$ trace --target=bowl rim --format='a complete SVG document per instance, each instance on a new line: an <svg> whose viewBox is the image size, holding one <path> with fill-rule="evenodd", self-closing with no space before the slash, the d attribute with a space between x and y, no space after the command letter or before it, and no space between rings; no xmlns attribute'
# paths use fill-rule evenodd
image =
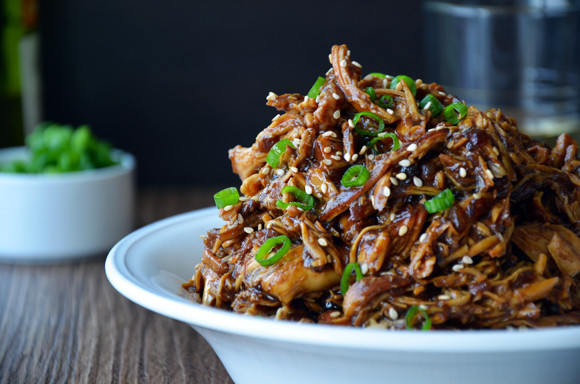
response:
<svg viewBox="0 0 580 384"><path fill-rule="evenodd" d="M354 350L424 353L490 353L580 349L580 326L567 326L520 331L508 330L466 330L456 331L440 330L428 332L414 331L390 331L316 324L306 324L287 321L277 321L238 314L202 305L194 302L179 292L172 294L163 291L148 281L138 278L127 262L129 256L139 259L140 255L133 252L135 245L146 239L164 232L170 232L197 221L206 221L217 214L217 209L212 207L188 212L166 218L138 229L119 241L110 251L105 262L105 272L112 286L125 297L139 305L165 316L188 323L195 328L201 328L253 338L268 342L277 342Z"/></svg>
<svg viewBox="0 0 580 384"><path fill-rule="evenodd" d="M130 153L119 149L113 148L112 153L114 157L118 158L119 163L111 166L87 170L52 174L11 173L7 172L0 172L0 183L5 184L25 184L29 185L46 184L48 183L53 184L79 182L108 179L116 177L130 172L134 170L136 166L136 161L134 156ZM21 146L0 149L0 163L27 156L28 151L27 147Z"/></svg>

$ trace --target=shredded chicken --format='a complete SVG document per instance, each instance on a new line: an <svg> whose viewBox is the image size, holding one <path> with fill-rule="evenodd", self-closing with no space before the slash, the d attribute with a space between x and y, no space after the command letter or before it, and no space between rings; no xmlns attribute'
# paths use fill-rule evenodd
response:
<svg viewBox="0 0 580 384"><path fill-rule="evenodd" d="M444 108L461 101L437 84L394 82L392 77L373 74L362 77L362 66L350 58L350 51L343 45L331 48L331 67L316 99L296 94L277 95L271 92L266 103L283 113L259 134L251 148L237 146L228 153L235 173L240 176L242 197L238 203L219 212L226 225L207 232L203 257L191 281L183 285L203 304L244 313L282 319L366 327L378 323L387 328L406 329L405 315L414 305L422 309L435 329L459 329L554 326L580 323L580 163L577 143L568 134L562 134L553 149L519 132L515 121L496 110L482 112L471 106L456 124L420 101L431 94ZM283 235L291 239L291 248L273 265L262 265L255 256L266 240ZM286 186L296 187L314 200L312 209L279 205L298 199L281 191ZM341 180L346 171L354 165L365 167L369 175L357 185L345 186ZM448 188L455 202L434 212L426 208L426 202ZM266 157L274 145L285 138L294 144L283 152L275 169ZM340 280L348 264L358 266L363 277L344 276L350 287L343 293Z"/></svg>

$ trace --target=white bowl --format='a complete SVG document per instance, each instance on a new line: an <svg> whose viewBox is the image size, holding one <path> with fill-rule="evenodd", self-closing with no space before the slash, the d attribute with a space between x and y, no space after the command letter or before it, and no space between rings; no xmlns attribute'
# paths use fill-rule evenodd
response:
<svg viewBox="0 0 580 384"><path fill-rule="evenodd" d="M188 323L207 339L236 383L374 383L392 382L401 383L553 383L580 383L580 326L521 331L492 330L470 331L386 331L277 321L242 315L200 305L192 301L181 285L193 275L195 265L201 260L203 245L199 235L221 224L216 209L211 208L175 216L141 228L120 241L110 252L106 261L106 273L111 284L122 294L139 305L166 316Z"/></svg>
<svg viewBox="0 0 580 384"><path fill-rule="evenodd" d="M118 165L93 170L52 175L0 173L0 261L25 263L54 262L93 256L106 252L119 240L133 230L134 206L134 183L135 160L130 154L116 150L113 155L121 161ZM25 158L27 153L24 147L0 149L0 164L19 158Z"/></svg>

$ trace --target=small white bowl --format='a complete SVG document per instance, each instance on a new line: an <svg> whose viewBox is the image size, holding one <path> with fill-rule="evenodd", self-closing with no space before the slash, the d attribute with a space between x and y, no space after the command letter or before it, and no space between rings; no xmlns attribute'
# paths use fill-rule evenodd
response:
<svg viewBox="0 0 580 384"><path fill-rule="evenodd" d="M419 383L440 384L455 383L486 384L543 383L580 384L580 326L525 330L399 331L376 330L272 320L229 312L195 303L181 285L193 275L195 266L202 258L203 243L199 236L222 224L217 209L211 208L174 216L141 228L123 239L109 253L105 266L108 279L119 292L137 304L168 317L188 323L208 340L236 384L269 383L285 384L302 383L339 384L362 383Z"/></svg>
<svg viewBox="0 0 580 384"><path fill-rule="evenodd" d="M41 174L26 174L0 173L0 261L6 262L35 263L57 262L94 256L105 252L120 239L132 230L134 217L135 163L133 156L125 152L114 150L114 157L120 161L118 165L92 170L51 175ZM27 158L27 150L23 147L0 149L0 163L5 163L15 159Z"/></svg>

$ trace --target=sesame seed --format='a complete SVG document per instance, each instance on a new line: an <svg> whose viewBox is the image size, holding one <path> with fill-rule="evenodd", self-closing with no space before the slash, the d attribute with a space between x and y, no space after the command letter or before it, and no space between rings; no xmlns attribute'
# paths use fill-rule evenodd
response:
<svg viewBox="0 0 580 384"><path fill-rule="evenodd" d="M449 300L452 298L448 295L444 294L443 295L439 295L438 298L440 300Z"/></svg>
<svg viewBox="0 0 580 384"><path fill-rule="evenodd" d="M330 165L332 164L332 160L328 159L324 159L322 162L326 165Z"/></svg>
<svg viewBox="0 0 580 384"><path fill-rule="evenodd" d="M347 65L347 63L345 59L344 59L340 61L340 66L342 67L346 67Z"/></svg>
<svg viewBox="0 0 580 384"><path fill-rule="evenodd" d="M339 317L341 313L338 311L334 311L329 314L329 315L331 318L335 318Z"/></svg>
<svg viewBox="0 0 580 384"><path fill-rule="evenodd" d="M421 309L426 310L429 308L424 304L420 304L418 307Z"/></svg>
<svg viewBox="0 0 580 384"><path fill-rule="evenodd" d="M387 79L385 79L387 78L383 79L383 88L387 88Z"/></svg>
<svg viewBox="0 0 580 384"><path fill-rule="evenodd" d="M408 152L409 151L412 152L416 150L417 148L417 144L413 143L411 144L407 147Z"/></svg>
<svg viewBox="0 0 580 384"><path fill-rule="evenodd" d="M354 124L352 120L353 119L348 119L348 126L352 128L354 128Z"/></svg>
<svg viewBox="0 0 580 384"><path fill-rule="evenodd" d="M340 161L341 159L341 157L336 155L331 155L330 157L333 159L337 161Z"/></svg>
<svg viewBox="0 0 580 384"><path fill-rule="evenodd" d="M239 201L244 202L248 200L249 198L246 196L240 196L239 199Z"/></svg>
<svg viewBox="0 0 580 384"><path fill-rule="evenodd" d="M422 181L419 177L415 176L413 178L413 182L416 187L420 187L419 188L423 186L423 182Z"/></svg>
<svg viewBox="0 0 580 384"><path fill-rule="evenodd" d="M411 161L407 159L404 159L400 161L399 164L400 165L403 167L409 167L411 165Z"/></svg>
<svg viewBox="0 0 580 384"><path fill-rule="evenodd" d="M374 160L375 156L373 154L369 154L367 157L367 159L371 161Z"/></svg>
<svg viewBox="0 0 580 384"><path fill-rule="evenodd" d="M337 100L341 99L340 98L340 96L336 93L332 93L332 97Z"/></svg>
<svg viewBox="0 0 580 384"><path fill-rule="evenodd" d="M402 225L399 229L398 233L400 237L401 236L404 236L408 231L408 227L406 225Z"/></svg>
<svg viewBox="0 0 580 384"><path fill-rule="evenodd" d="M344 154L340 151L336 151L335 154L337 156L341 156Z"/></svg>
<svg viewBox="0 0 580 384"><path fill-rule="evenodd" d="M371 203L374 209L376 209L375 201L374 196L375 195L371 195L370 197Z"/></svg>
<svg viewBox="0 0 580 384"><path fill-rule="evenodd" d="M367 146L365 145L364 144L359 152L359 155L363 155L366 151L367 150Z"/></svg>
<svg viewBox="0 0 580 384"><path fill-rule="evenodd" d="M389 197L391 195L391 191L389 187L387 186L386 185L383 189L383 194L387 197Z"/></svg>
<svg viewBox="0 0 580 384"><path fill-rule="evenodd" d="M352 64L360 68L362 68L362 65L356 61L352 61Z"/></svg>
<svg viewBox="0 0 580 384"><path fill-rule="evenodd" d="M423 110L428 110L430 107L432 103L431 102L430 100L423 108Z"/></svg>
<svg viewBox="0 0 580 384"><path fill-rule="evenodd" d="M332 54L330 54L328 55L329 61L331 64L332 62Z"/></svg>
<svg viewBox="0 0 580 384"><path fill-rule="evenodd" d="M294 173L298 173L298 168L293 166L289 167L289 169Z"/></svg>
<svg viewBox="0 0 580 384"><path fill-rule="evenodd" d="M356 161L358 158L358 154L353 154L351 159L352 161Z"/></svg>
<svg viewBox="0 0 580 384"><path fill-rule="evenodd" d="M272 119L272 121L274 121L280 117L280 114L275 115Z"/></svg>
<svg viewBox="0 0 580 384"><path fill-rule="evenodd" d="M331 131L327 131L322 134L323 137L332 137L336 138L337 136L335 132Z"/></svg>
<svg viewBox="0 0 580 384"><path fill-rule="evenodd" d="M419 242L423 242L427 239L428 235L426 233L422 233L424 234L421 234L419 238Z"/></svg>
<svg viewBox="0 0 580 384"><path fill-rule="evenodd" d="M467 173L465 169L466 168L461 167L459 170L459 173L460 177L464 178L465 176L466 178Z"/></svg>
<svg viewBox="0 0 580 384"><path fill-rule="evenodd" d="M336 110L335 112L334 110L333 117L336 119L340 118L341 114L340 110Z"/></svg>
<svg viewBox="0 0 580 384"><path fill-rule="evenodd" d="M499 151L497 147L493 146L492 148L493 152L497 155L499 155Z"/></svg>
<svg viewBox="0 0 580 384"><path fill-rule="evenodd" d="M402 173L398 173L395 177L400 180L404 180L407 179L407 175L406 174L401 172Z"/></svg>
<svg viewBox="0 0 580 384"><path fill-rule="evenodd" d="M442 92L443 91L438 91L439 95L444 96L446 96L446 93Z"/></svg>
<svg viewBox="0 0 580 384"><path fill-rule="evenodd" d="M229 210L233 209L233 205L228 205L224 207L223 210L226 211L231 211Z"/></svg>
<svg viewBox="0 0 580 384"><path fill-rule="evenodd" d="M265 98L270 101L277 99L277 95L275 93L271 92L269 92L268 96Z"/></svg>
<svg viewBox="0 0 580 384"><path fill-rule="evenodd" d="M467 256L464 256L461 260L462 263L465 264L473 264L473 259L469 256L465 255Z"/></svg>
<svg viewBox="0 0 580 384"><path fill-rule="evenodd" d="M344 159L348 162L350 162L350 155L349 153L345 153L344 155Z"/></svg>
<svg viewBox="0 0 580 384"><path fill-rule="evenodd" d="M322 193L326 193L328 189L328 187L324 182L322 185L321 183L320 189Z"/></svg>
<svg viewBox="0 0 580 384"><path fill-rule="evenodd" d="M300 146L301 144L301 143L300 139L296 138L292 140L295 145L296 146Z"/></svg>
<svg viewBox="0 0 580 384"><path fill-rule="evenodd" d="M486 169L486 171L485 171L487 176L491 179L495 178L494 177L493 173L490 171L492 170Z"/></svg>
<svg viewBox="0 0 580 384"><path fill-rule="evenodd" d="M242 224L244 221L244 220L243 216L239 213L237 217L237 219L238 223Z"/></svg>
<svg viewBox="0 0 580 384"><path fill-rule="evenodd" d="M388 110L386 110L389 114L394 115L394 111L392 109L388 108L386 109Z"/></svg>
<svg viewBox="0 0 580 384"><path fill-rule="evenodd" d="M259 202L259 198L260 200L259 196L255 195L257 196L253 196L251 199L256 202Z"/></svg>
<svg viewBox="0 0 580 384"><path fill-rule="evenodd" d="M370 74L367 75L362 79L367 81L372 79L374 77Z"/></svg>
<svg viewBox="0 0 580 384"><path fill-rule="evenodd" d="M477 192L478 193L474 193L473 196L474 199L480 199L482 197L481 193Z"/></svg>
<svg viewBox="0 0 580 384"><path fill-rule="evenodd" d="M391 176L390 178L391 184L396 185L394 186L398 185L398 182L396 178Z"/></svg>
<svg viewBox="0 0 580 384"><path fill-rule="evenodd" d="M456 264L452 266L452 270L456 272L457 272L464 268L464 265L462 264Z"/></svg>
<svg viewBox="0 0 580 384"><path fill-rule="evenodd" d="M329 153L333 150L332 149L331 147L325 147L323 150L323 152L328 154Z"/></svg>
<svg viewBox="0 0 580 384"><path fill-rule="evenodd" d="M250 227L244 227L244 231L249 234L253 233L254 231L254 229Z"/></svg>
<svg viewBox="0 0 580 384"><path fill-rule="evenodd" d="M268 175L270 172L270 168L268 167L264 167L262 170L262 174L264 175Z"/></svg>
<svg viewBox="0 0 580 384"><path fill-rule="evenodd" d="M323 238L319 238L318 241L319 245L323 246L324 247L328 246L328 242Z"/></svg>
<svg viewBox="0 0 580 384"><path fill-rule="evenodd" d="M262 230L262 224L261 222L258 226L258 231Z"/></svg>
<svg viewBox="0 0 580 384"><path fill-rule="evenodd" d="M349 51L348 49L346 55L348 57L350 57L351 53L350 49Z"/></svg>
<svg viewBox="0 0 580 384"><path fill-rule="evenodd" d="M308 185L306 185L305 188L305 192L309 195L311 195L313 191L312 187Z"/></svg>
<svg viewBox="0 0 580 384"><path fill-rule="evenodd" d="M286 172L282 169L278 169L274 172L279 176L283 176L285 173Z"/></svg>
<svg viewBox="0 0 580 384"><path fill-rule="evenodd" d="M304 102L307 102L309 100L309 96L307 95L305 96L304 97Z"/></svg>
<svg viewBox="0 0 580 384"><path fill-rule="evenodd" d="M271 220L266 223L266 228L269 229L274 225L275 221L276 220Z"/></svg>
<svg viewBox="0 0 580 384"><path fill-rule="evenodd" d="M318 103L319 103L320 97L320 95L319 95L315 98L315 102Z"/></svg>
<svg viewBox="0 0 580 384"><path fill-rule="evenodd" d="M396 216L394 212L391 212L390 216L389 214L389 219L390 221L394 221L394 220Z"/></svg>
<svg viewBox="0 0 580 384"><path fill-rule="evenodd" d="M395 309L391 307L388 311L388 316L393 320L397 320L398 318L398 313Z"/></svg>
<svg viewBox="0 0 580 384"><path fill-rule="evenodd" d="M362 265L361 263L361 272L364 276L365 275L368 273L369 269L369 267L367 263L363 263Z"/></svg>
<svg viewBox="0 0 580 384"><path fill-rule="evenodd" d="M377 136L381 138L385 137L386 136L388 132L381 132L383 133L379 133Z"/></svg>

